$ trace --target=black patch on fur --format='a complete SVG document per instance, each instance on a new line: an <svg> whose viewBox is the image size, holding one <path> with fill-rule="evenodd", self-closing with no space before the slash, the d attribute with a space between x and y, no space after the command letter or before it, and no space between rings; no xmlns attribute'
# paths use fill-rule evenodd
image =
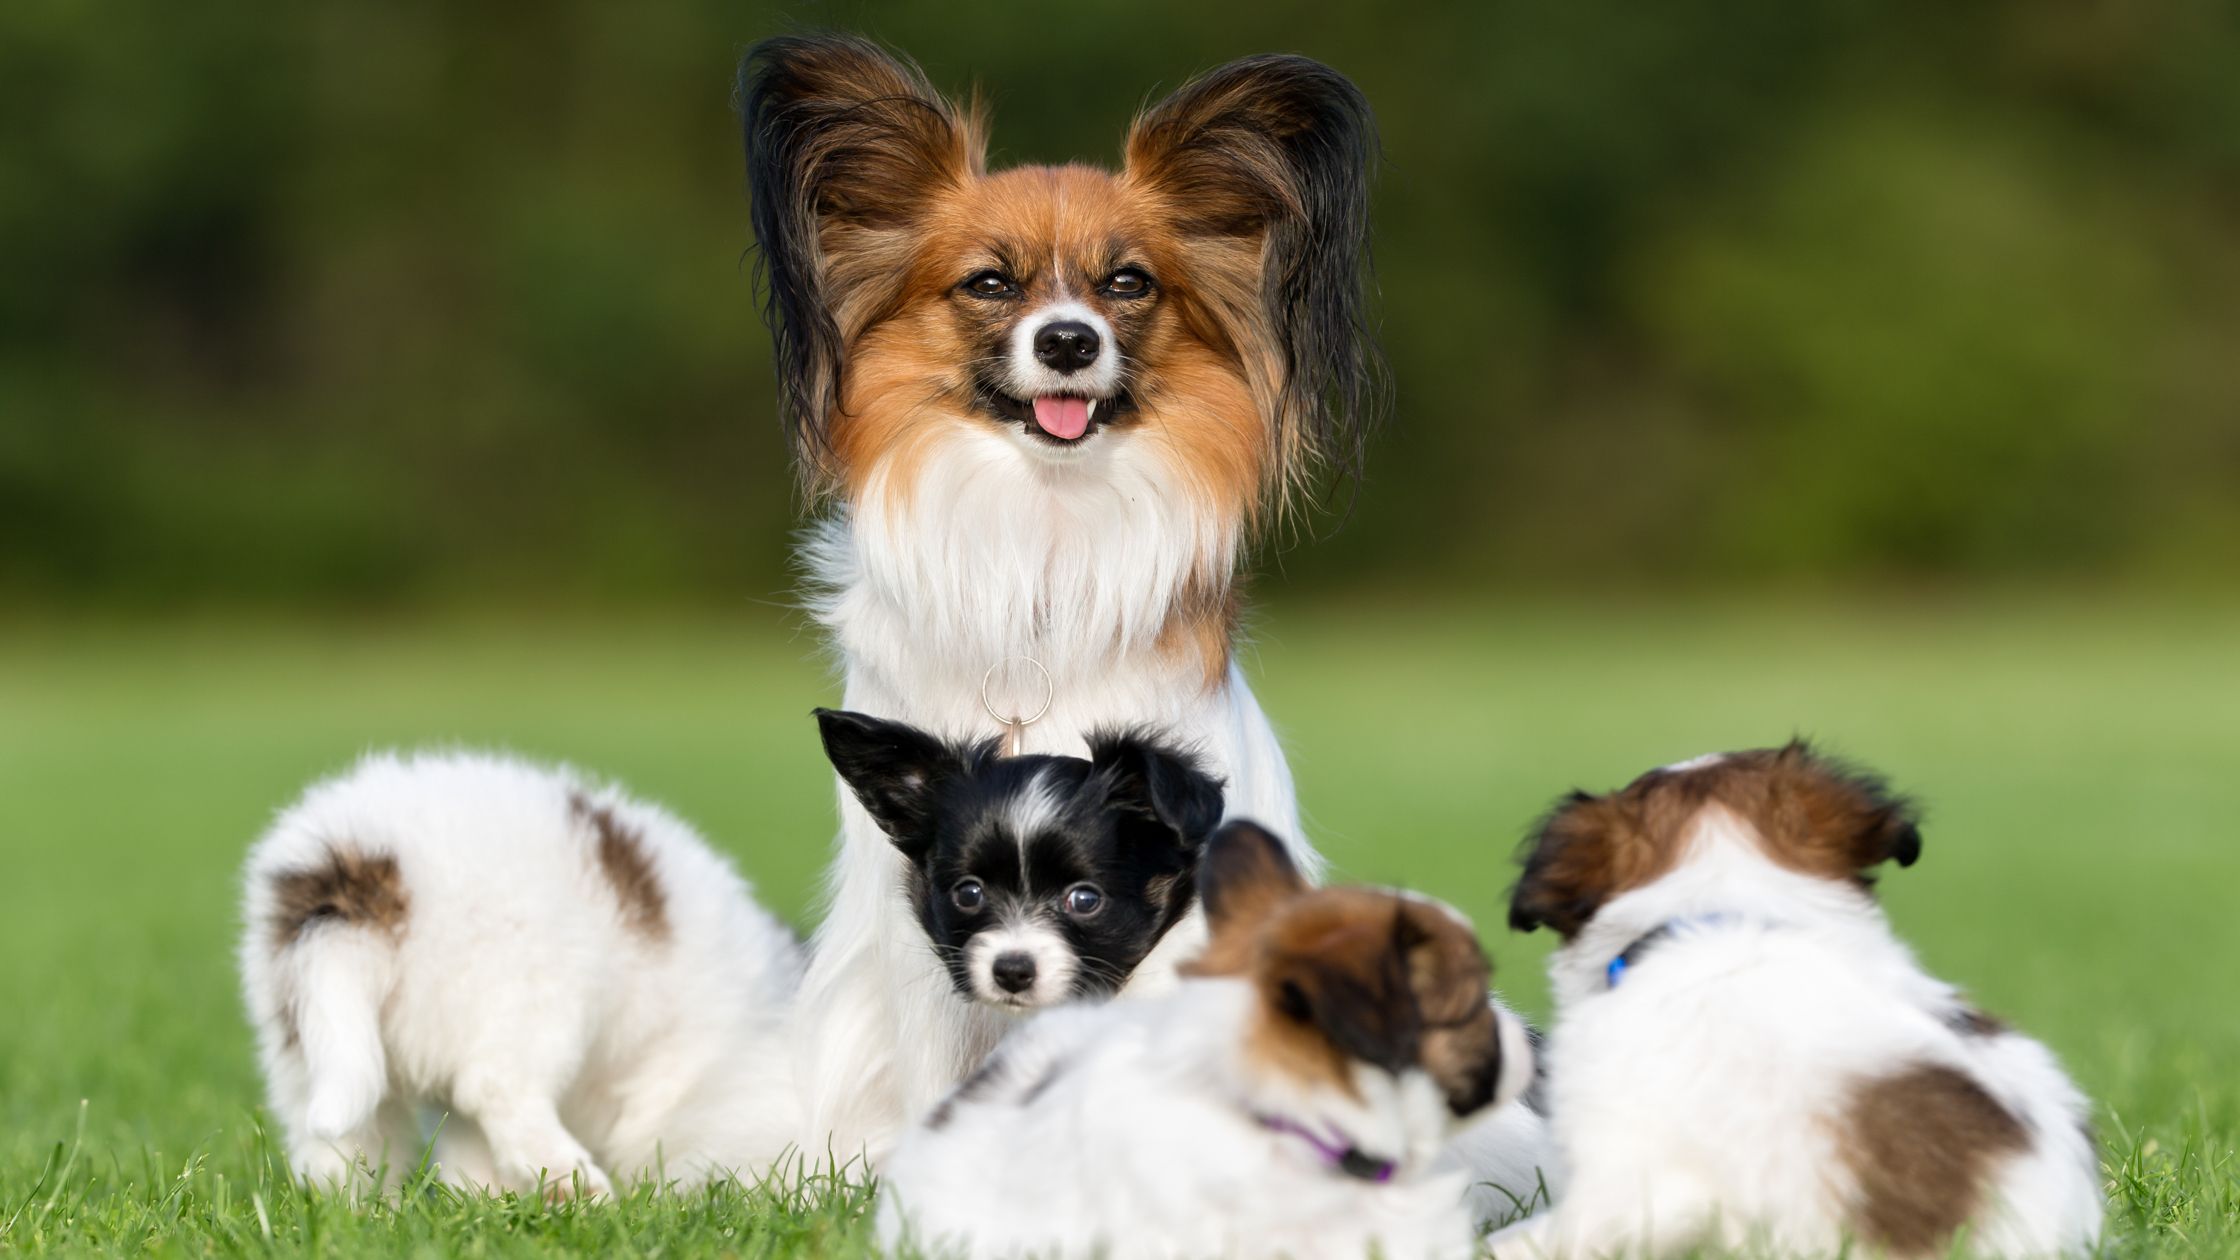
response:
<svg viewBox="0 0 2240 1260"><path fill-rule="evenodd" d="M972 997L965 955L974 935L1008 921L1037 920L1058 931L1078 960L1074 996L1102 996L1115 991L1191 906L1198 853L1222 809L1222 788L1189 753L1145 731L1099 734L1093 739L1093 759L1040 755L999 758L994 740L968 746L943 742L915 728L851 713L817 710L827 749L838 772L910 862L905 890L914 912L961 995ZM1046 824L1034 835L1018 836L1013 829L1019 801L1036 792L1056 802ZM1094 916L1067 914L1065 894L1080 883L1094 884L1105 900ZM966 878L978 881L986 893L982 907L961 910L950 894Z"/></svg>

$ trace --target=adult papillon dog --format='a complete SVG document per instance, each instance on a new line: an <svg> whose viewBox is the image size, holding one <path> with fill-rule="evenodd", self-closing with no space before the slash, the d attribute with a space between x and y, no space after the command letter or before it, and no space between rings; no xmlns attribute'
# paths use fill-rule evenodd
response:
<svg viewBox="0 0 2240 1260"><path fill-rule="evenodd" d="M1119 171L1076 165L986 169L986 111L939 96L914 66L856 37L773 38L747 54L740 85L754 225L788 428L809 494L827 509L803 548L816 616L839 651L846 707L960 738L1006 735L1010 752L1084 754L1090 729L1151 723L1182 738L1228 786L1228 808L1298 837L1294 789L1277 741L1234 662L1240 558L1252 536L1331 472L1353 472L1382 388L1364 309L1369 185L1376 145L1370 112L1358 89L1329 67L1295 56L1235 61L1187 84L1134 121ZM958 1001L908 902L905 859L852 793L841 792L842 832L794 1036L812 1153L874 1158L981 1059L1006 1027L999 1013ZM1135 972L1138 986L1161 987L1206 938L1194 911ZM1311 874L1318 861L1295 839L1291 856Z"/></svg>

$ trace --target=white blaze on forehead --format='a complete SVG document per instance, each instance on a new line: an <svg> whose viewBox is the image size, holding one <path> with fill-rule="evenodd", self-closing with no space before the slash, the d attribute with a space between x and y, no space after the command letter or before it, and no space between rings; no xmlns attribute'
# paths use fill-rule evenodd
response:
<svg viewBox="0 0 2240 1260"><path fill-rule="evenodd" d="M1664 766L1659 768L1658 773L1682 773L1710 767L1726 760L1728 754L1721 752L1715 752L1700 755Z"/></svg>
<svg viewBox="0 0 2240 1260"><path fill-rule="evenodd" d="M1021 851L1022 875L1025 876L1025 851L1035 837L1055 828L1062 818L1067 802L1055 783L1051 783L1051 772L1046 768L1026 784L1004 805L1003 814Z"/></svg>
<svg viewBox="0 0 2240 1260"><path fill-rule="evenodd" d="M1038 1007L1059 1002L1069 996L1079 963L1071 947L1051 925L1020 915L973 936L965 947L966 967L973 996L985 1003L1016 1008ZM995 981L994 966L997 959L1012 953L1024 954L1035 962L1035 979L1025 991L1010 993Z"/></svg>
<svg viewBox="0 0 2240 1260"><path fill-rule="evenodd" d="M1029 312L1013 327L1007 365L1007 391L1023 401L1046 395L1070 395L1101 399L1113 395L1119 384L1120 358L1112 327L1100 313L1077 301L1058 301ZM1047 325L1075 321L1092 328L1101 342L1098 357L1089 365L1070 374L1059 373L1041 364L1035 357L1035 338Z"/></svg>

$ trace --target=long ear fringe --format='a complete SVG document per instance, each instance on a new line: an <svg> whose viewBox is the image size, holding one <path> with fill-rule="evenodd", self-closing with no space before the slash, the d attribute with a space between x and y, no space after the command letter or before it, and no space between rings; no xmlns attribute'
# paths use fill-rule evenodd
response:
<svg viewBox="0 0 2240 1260"><path fill-rule="evenodd" d="M1282 372L1273 397L1262 400L1274 412L1278 507L1288 512L1308 501L1325 477L1358 485L1367 441L1390 407L1389 375L1368 314L1373 279L1369 193L1380 151L1367 99L1341 73L1305 57L1272 55L1233 61L1192 81L1137 118L1128 141L1129 172L1170 189L1189 230L1218 236L1262 235L1260 293L1266 327L1237 330L1246 344L1267 340Z"/></svg>
<svg viewBox="0 0 2240 1260"><path fill-rule="evenodd" d="M830 486L835 473L828 424L839 403L847 334L836 315L845 300L824 249L823 230L830 218L901 219L915 202L910 185L952 168L978 168L981 129L976 109L963 113L933 90L916 64L860 37L833 34L775 37L754 45L741 60L735 97L741 119L755 248L755 282L773 342L783 423L812 495Z"/></svg>

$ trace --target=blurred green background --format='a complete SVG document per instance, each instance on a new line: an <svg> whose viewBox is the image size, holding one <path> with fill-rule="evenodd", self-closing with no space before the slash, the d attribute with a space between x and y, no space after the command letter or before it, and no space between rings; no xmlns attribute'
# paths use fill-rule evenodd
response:
<svg viewBox="0 0 2240 1260"><path fill-rule="evenodd" d="M725 605L780 594L794 497L776 433L765 334L755 319L730 74L746 43L800 25L864 29L916 54L943 88L993 94L998 160L1113 159L1130 113L1197 70L1245 52L1293 49L1354 75L1376 105L1387 150L1376 242L1399 409L1346 527L1285 557L1280 585L1305 597L1336 591L2019 581L2197 586L2230 576L2240 543L2240 7L2222 0L1960 4L1703 0L1377 5L937 4L117 5L15 0L0 15L0 587L9 605L70 609L621 601Z"/></svg>
<svg viewBox="0 0 2240 1260"><path fill-rule="evenodd" d="M1290 747L1313 837L1344 874L1436 890L1480 918L1509 993L1544 1018L1543 940L1500 930L1513 838L1560 789L1612 786L1652 763L1809 732L1892 774L1931 808L1925 863L1886 882L1893 918L1930 964L2057 1048L2098 1101L2120 1255L2240 1255L2240 1008L2232 1000L2240 762L2240 6L2227 1L1583 0L1417 4L922 4L160 5L11 0L0 8L0 1251L511 1254L557 1250L545 1216L481 1209L418 1224L294 1203L255 1135L257 1084L230 963L238 857L278 804L368 746L462 740L579 762L701 821L784 915L806 924L832 832L832 793L805 712L837 694L790 601L786 551L797 513L755 301L730 76L745 45L786 28L858 28L915 53L945 89L990 91L999 160L1113 159L1131 112L1206 66L1272 48L1321 56L1361 82L1385 133L1377 253L1398 407L1359 495L1261 558L1248 670ZM639 1207L565 1247L795 1255L768 1210Z"/></svg>

